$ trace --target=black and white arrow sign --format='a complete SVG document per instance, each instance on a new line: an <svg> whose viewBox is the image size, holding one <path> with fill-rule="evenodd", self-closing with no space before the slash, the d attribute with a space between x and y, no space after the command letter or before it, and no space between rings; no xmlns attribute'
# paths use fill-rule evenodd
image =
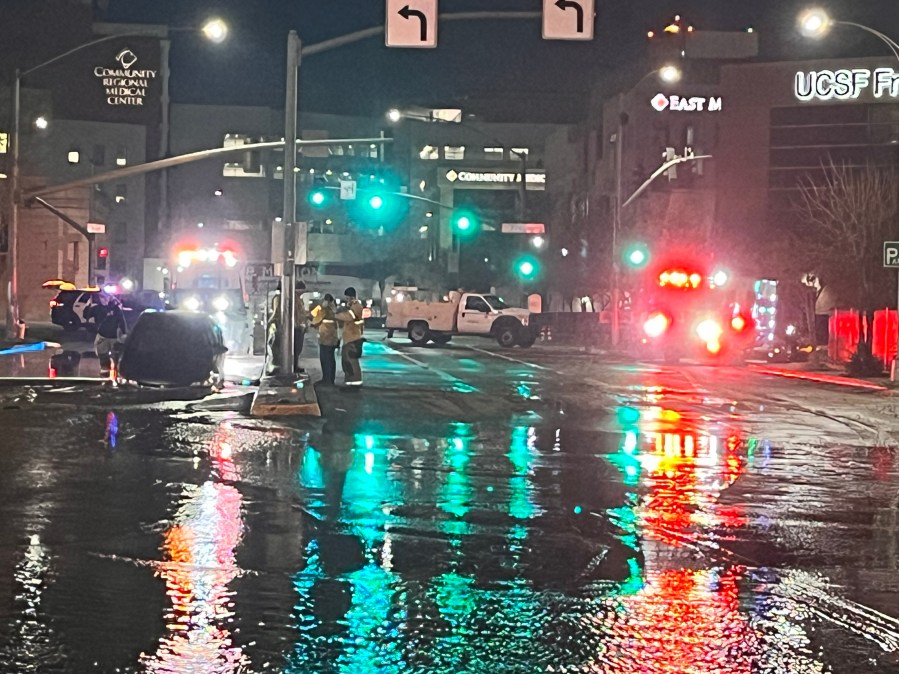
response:
<svg viewBox="0 0 899 674"><path fill-rule="evenodd" d="M594 35L594 18L595 0L543 0L543 39L572 40L592 40Z"/></svg>
<svg viewBox="0 0 899 674"><path fill-rule="evenodd" d="M388 47L406 47L429 48L437 47L437 0L387 0L386 25L386 43Z"/></svg>

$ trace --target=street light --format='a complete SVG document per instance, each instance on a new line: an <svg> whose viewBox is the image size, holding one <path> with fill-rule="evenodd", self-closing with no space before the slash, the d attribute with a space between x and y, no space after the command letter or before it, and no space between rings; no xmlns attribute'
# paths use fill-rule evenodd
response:
<svg viewBox="0 0 899 674"><path fill-rule="evenodd" d="M393 108L388 111L386 115L387 119L392 123L397 123L401 121L403 117L403 113L399 109Z"/></svg>
<svg viewBox="0 0 899 674"><path fill-rule="evenodd" d="M14 74L13 95L13 128L11 140L10 203L8 234L9 283L6 322L7 335L15 337L20 319L18 289L18 241L19 203L21 199L20 176L21 81L24 77L88 48L114 40L130 37L157 37L150 26L104 36L77 46L26 70L16 69ZM227 25L220 19L214 19L203 24L199 30L212 41L220 42L227 36ZM40 129L47 128L48 123L45 117L39 117L34 124ZM195 31L197 28L172 28L165 31ZM89 259L93 254L89 240ZM166 64L164 71L169 70Z"/></svg>
<svg viewBox="0 0 899 674"><path fill-rule="evenodd" d="M834 19L825 9L815 7L807 9L800 13L797 20L797 26L800 33L804 36L811 39L821 39L828 35L834 26L850 26L864 31L876 37L886 44L895 57L899 60L899 43L882 32L868 26L853 22Z"/></svg>
<svg viewBox="0 0 899 674"><path fill-rule="evenodd" d="M798 26L800 33L806 37L814 39L820 39L830 32L833 26L833 21L825 9L817 7L807 9L800 13L798 20Z"/></svg>
<svg viewBox="0 0 899 674"><path fill-rule="evenodd" d="M681 68L676 65L665 65L657 71L661 81L667 84L677 84L682 78L683 73Z"/></svg>
<svg viewBox="0 0 899 674"><path fill-rule="evenodd" d="M201 27L201 31L205 37L215 44L220 44L227 38L228 32L228 25L221 18L214 18L209 20Z"/></svg>
<svg viewBox="0 0 899 674"><path fill-rule="evenodd" d="M40 116L35 119L34 124L35 127L40 130L46 130L50 124L45 116Z"/></svg>

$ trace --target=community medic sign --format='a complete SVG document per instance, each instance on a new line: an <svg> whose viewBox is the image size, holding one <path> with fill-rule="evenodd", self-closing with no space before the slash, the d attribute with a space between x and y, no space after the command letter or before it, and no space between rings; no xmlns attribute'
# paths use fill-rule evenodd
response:
<svg viewBox="0 0 899 674"><path fill-rule="evenodd" d="M874 70L866 69L851 69L808 71L796 72L794 88L796 98L801 101L856 100L865 92L871 92L874 98L899 98L899 74L893 68L879 68Z"/></svg>
<svg viewBox="0 0 899 674"><path fill-rule="evenodd" d="M117 66L111 67L96 66L93 70L94 77L100 82L106 96L106 103L111 106L143 106L149 90L159 74L157 70L134 68L139 58L131 50L126 48L121 51L115 58Z"/></svg>

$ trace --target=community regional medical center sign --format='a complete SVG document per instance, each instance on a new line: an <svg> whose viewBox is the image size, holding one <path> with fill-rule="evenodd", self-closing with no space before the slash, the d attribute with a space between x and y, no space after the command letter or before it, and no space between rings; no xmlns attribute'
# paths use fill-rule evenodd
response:
<svg viewBox="0 0 899 674"><path fill-rule="evenodd" d="M94 68L93 74L100 82L106 96L106 103L111 106L143 106L152 82L157 79L158 70L135 68L139 58L129 49L123 49L115 58L117 63L116 67L108 67L98 66Z"/></svg>
<svg viewBox="0 0 899 674"><path fill-rule="evenodd" d="M803 71L796 73L794 87L796 98L803 101L851 100L857 99L865 93L870 92L876 100L885 97L899 98L899 74L893 68L879 68L874 70L866 69L851 69L808 71Z"/></svg>

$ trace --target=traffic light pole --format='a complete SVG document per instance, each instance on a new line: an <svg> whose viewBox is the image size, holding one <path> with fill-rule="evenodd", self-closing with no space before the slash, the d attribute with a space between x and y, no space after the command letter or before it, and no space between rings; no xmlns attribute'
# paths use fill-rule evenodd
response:
<svg viewBox="0 0 899 674"><path fill-rule="evenodd" d="M287 43L287 69L285 107L285 153L283 165L283 204L284 240L281 279L280 312L280 346L278 364L281 373L293 373L295 365L294 341L295 325L297 237L296 210L297 205L296 186L296 165L298 125L298 83L302 52L301 42L296 31L289 31ZM305 262L305 251L300 251L301 259Z"/></svg>

